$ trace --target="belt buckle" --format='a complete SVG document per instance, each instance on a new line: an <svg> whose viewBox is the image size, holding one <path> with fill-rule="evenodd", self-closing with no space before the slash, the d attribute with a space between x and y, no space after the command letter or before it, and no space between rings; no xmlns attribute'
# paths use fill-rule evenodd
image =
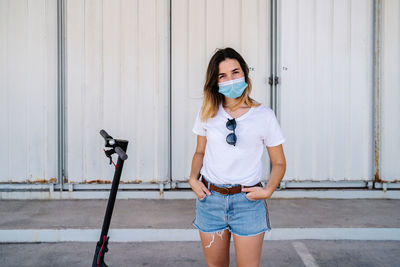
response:
<svg viewBox="0 0 400 267"><path fill-rule="evenodd" d="M221 189L226 190L226 194L225 192L219 192L223 195L228 195L230 192L230 188L224 187L220 187Z"/></svg>

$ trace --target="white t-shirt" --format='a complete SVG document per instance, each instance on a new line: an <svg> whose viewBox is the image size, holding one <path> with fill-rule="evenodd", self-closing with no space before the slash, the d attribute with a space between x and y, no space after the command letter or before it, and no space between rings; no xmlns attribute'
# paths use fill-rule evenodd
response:
<svg viewBox="0 0 400 267"><path fill-rule="evenodd" d="M285 140L280 127L273 110L263 105L251 108L244 114L236 119L236 126L235 133L237 137L236 146L231 145L226 142L226 136L234 131L227 130L226 125L227 120L232 118L220 104L218 112L216 116L203 123L200 119L200 110L198 111L196 120L192 130L196 135L206 136L207 140L203 164L200 173L206 177L210 182L218 184L240 184L250 186L258 183L262 176L263 164L262 157L265 146L272 147L283 143Z"/></svg>

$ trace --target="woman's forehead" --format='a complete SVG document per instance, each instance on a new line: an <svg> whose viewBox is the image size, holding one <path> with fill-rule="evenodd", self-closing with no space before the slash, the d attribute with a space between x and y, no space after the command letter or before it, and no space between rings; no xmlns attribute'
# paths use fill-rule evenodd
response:
<svg viewBox="0 0 400 267"><path fill-rule="evenodd" d="M239 62L235 59L232 59L228 58L219 63L219 70L220 74L222 71L223 73L231 71L237 68L241 69Z"/></svg>

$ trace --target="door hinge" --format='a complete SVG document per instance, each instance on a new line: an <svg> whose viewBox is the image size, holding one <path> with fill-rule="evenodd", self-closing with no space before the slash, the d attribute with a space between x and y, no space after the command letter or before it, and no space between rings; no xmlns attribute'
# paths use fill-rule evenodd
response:
<svg viewBox="0 0 400 267"><path fill-rule="evenodd" d="M279 77L277 76L273 77L269 77L269 82L268 80L269 85L278 85L279 83Z"/></svg>

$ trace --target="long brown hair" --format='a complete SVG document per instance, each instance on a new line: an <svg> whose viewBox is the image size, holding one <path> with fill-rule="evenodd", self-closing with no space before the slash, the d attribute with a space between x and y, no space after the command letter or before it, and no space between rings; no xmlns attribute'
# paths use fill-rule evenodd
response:
<svg viewBox="0 0 400 267"><path fill-rule="evenodd" d="M204 97L202 106L201 111L201 120L205 121L209 118L215 117L218 111L219 104L225 104L225 99L224 95L218 92L218 81L219 63L227 59L234 59L238 61L244 73L245 81L249 86L244 90L243 94L239 98L239 102L232 107L231 106L232 111L236 109L244 103L250 107L258 106L261 105L249 96L252 89L252 85L249 76L249 67L240 54L233 49L229 47L226 48L217 50L210 60L207 70L206 75L206 81L204 85Z"/></svg>

